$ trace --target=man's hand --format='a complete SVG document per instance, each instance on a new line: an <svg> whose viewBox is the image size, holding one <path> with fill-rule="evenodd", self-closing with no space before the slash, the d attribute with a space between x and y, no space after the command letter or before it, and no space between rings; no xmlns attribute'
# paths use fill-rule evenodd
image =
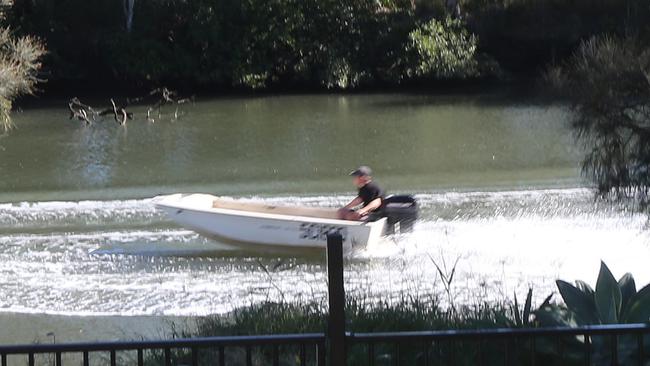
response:
<svg viewBox="0 0 650 366"><path fill-rule="evenodd" d="M369 204L362 208L357 211L362 217L368 215L369 213L374 211L380 208L382 204L382 199L380 198L376 198L376 199L370 202Z"/></svg>
<svg viewBox="0 0 650 366"><path fill-rule="evenodd" d="M363 217L356 211L355 211L348 209L343 208L338 210L338 215L339 219L345 220L356 221L360 221Z"/></svg>

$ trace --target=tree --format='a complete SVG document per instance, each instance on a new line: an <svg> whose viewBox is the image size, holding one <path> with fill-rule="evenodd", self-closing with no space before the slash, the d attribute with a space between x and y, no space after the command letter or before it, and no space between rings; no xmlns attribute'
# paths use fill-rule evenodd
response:
<svg viewBox="0 0 650 366"><path fill-rule="evenodd" d="M12 126L10 115L13 100L17 97L21 95L33 93L35 85L39 81L36 75L41 66L39 59L45 52L43 45L37 39L30 37L14 37L8 28L0 28L0 129L5 130L9 130ZM2 22L4 14L0 12L0 20Z"/></svg>
<svg viewBox="0 0 650 366"><path fill-rule="evenodd" d="M468 31L461 20L448 18L442 21L433 19L412 31L409 35L409 42L406 47L408 52L414 55L413 67L407 71L408 76L417 76L432 77L438 79L466 78L478 75L478 63L476 59L476 54L478 41L477 37Z"/></svg>
<svg viewBox="0 0 650 366"><path fill-rule="evenodd" d="M603 36L585 41L566 64L547 73L546 78L554 89L569 99L573 113L571 125L579 142L584 145L586 152L582 165L584 174L592 179L599 193L604 197L616 199L630 199L643 207L647 206L650 186L650 47L637 40Z"/></svg>

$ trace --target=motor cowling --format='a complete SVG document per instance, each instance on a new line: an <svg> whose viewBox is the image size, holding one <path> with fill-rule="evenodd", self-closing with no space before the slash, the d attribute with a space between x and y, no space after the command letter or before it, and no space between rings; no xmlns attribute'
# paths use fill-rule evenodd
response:
<svg viewBox="0 0 650 366"><path fill-rule="evenodd" d="M397 232L402 233L411 232L418 217L418 208L416 199L410 195L390 195L383 199L382 205L380 211L380 215L387 218L386 234L393 234Z"/></svg>

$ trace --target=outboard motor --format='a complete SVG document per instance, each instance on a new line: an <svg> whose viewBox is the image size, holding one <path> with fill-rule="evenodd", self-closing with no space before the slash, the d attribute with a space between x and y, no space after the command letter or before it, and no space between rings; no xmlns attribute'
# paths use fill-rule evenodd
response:
<svg viewBox="0 0 650 366"><path fill-rule="evenodd" d="M380 212L381 216L387 218L386 231L387 236L396 232L403 233L410 232L413 230L413 226L418 217L418 212L417 203L414 197L410 195L391 195L384 198Z"/></svg>

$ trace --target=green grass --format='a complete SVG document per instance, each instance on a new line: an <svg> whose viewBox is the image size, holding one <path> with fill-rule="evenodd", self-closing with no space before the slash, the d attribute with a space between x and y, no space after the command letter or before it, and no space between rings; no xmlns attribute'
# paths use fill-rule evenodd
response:
<svg viewBox="0 0 650 366"><path fill-rule="evenodd" d="M346 309L347 332L386 332L453 329L471 329L511 327L514 323L514 318L510 307L506 304L483 304L459 307L454 310L443 308L435 298L414 298L406 297L396 301L377 301L366 299L352 299L347 302ZM203 317L196 320L196 329L191 332L180 330L175 333L174 337L196 337L250 335L326 332L327 307L323 304L317 303L302 304L267 302L237 309L228 314ZM471 365L476 359L476 347L461 342L452 347L445 345L430 347L430 359L444 362L453 359L461 364ZM423 358L423 344L401 345L401 364L418 364ZM348 352L349 365L366 365L368 351L365 345L353 345ZM392 364L394 345L378 344L375 349L377 358L377 365ZM287 347L281 349L281 365L298 365L299 347ZM253 360L255 364L270 364L272 357L272 349L256 348L253 352ZM244 349L227 348L226 359L236 365L244 363L245 358ZM173 352L174 364L189 363L190 359L188 351ZM492 359L500 357L499 344L485 346L485 356ZM200 353L200 365L216 358L215 350L205 350ZM148 360L148 364L153 365L162 364L163 353L154 353ZM308 349L307 357L314 361L315 355L314 349Z"/></svg>

